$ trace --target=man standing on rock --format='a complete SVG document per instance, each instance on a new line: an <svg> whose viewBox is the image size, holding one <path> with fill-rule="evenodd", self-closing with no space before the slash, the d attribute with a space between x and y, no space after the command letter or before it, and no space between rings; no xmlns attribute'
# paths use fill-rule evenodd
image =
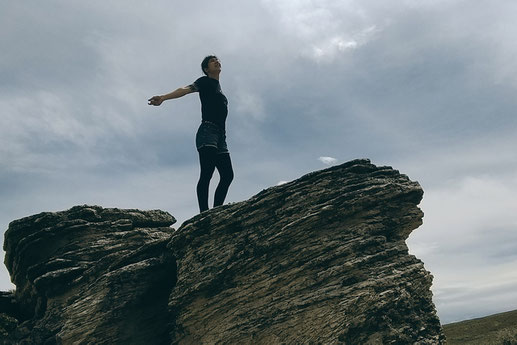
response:
<svg viewBox="0 0 517 345"><path fill-rule="evenodd" d="M172 92L164 95L150 97L148 105L160 106L163 101L178 98L194 92L199 92L201 104L202 122L196 134L196 146L199 154L200 168L200 176L197 186L197 195L200 212L208 210L208 198L210 181L216 167L220 176L220 180L215 192L214 201L214 207L222 205L234 176L229 152L227 147L225 125L228 112L228 101L221 89L219 78L221 71L221 63L216 56L211 55L204 58L200 66L205 76L199 78L193 83L187 86L179 88Z"/></svg>

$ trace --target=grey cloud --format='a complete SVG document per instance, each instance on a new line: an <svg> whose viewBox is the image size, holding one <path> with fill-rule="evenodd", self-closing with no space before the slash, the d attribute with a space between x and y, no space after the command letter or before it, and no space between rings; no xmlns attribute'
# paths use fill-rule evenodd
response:
<svg viewBox="0 0 517 345"><path fill-rule="evenodd" d="M517 123L514 115L517 65L511 41L517 32L512 15L516 5L509 0L491 4L456 1L430 1L387 3L376 1L337 1L307 2L273 1L245 2L234 0L222 3L210 1L172 3L166 0L147 3L132 1L123 5L100 1L72 4L61 2L11 2L3 6L0 23L2 46L8 47L0 59L1 82L0 175L9 188L1 189L2 208L0 223L6 227L9 220L36 212L68 208L76 203L88 202L120 207L164 208L183 220L197 211L194 189L198 172L194 136L199 120L199 102L195 94L154 108L147 105L146 98L190 83L201 74L199 63L204 55L215 52L223 62L222 86L230 101L228 140L237 175L227 201L239 201L264 188L322 167L316 157L327 155L342 161L360 157L370 157L374 163L392 165L424 185L424 225L409 239L423 247L432 242L434 247L419 255L436 276L440 311L448 320L471 314L463 296L450 293L448 260L454 260L455 249L480 262L489 257L491 267L500 267L512 249L503 239L514 239L507 230L513 220L505 215L492 235L492 249L476 253L479 243L489 238L478 236L465 247L446 221L458 225L458 233L464 234L471 223L439 207L434 198L457 192L457 184L471 176L485 175L510 185L517 167L514 151ZM466 193L459 193L457 208L463 211L474 205ZM460 263L469 270L475 270L466 260ZM457 312L447 304L456 300ZM450 238L450 245L443 244L443 237Z"/></svg>
<svg viewBox="0 0 517 345"><path fill-rule="evenodd" d="M496 286L491 286L488 284L479 286L467 281L460 285L448 288L444 288L436 292L435 298L438 310L440 310L439 315L442 323L448 323L485 316L506 311L515 310L517 306L515 302L516 297L515 288L515 280Z"/></svg>

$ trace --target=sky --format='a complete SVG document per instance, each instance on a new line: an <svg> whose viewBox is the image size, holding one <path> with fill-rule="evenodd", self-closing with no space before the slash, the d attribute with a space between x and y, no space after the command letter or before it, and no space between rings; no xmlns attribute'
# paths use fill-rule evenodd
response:
<svg viewBox="0 0 517 345"><path fill-rule="evenodd" d="M3 232L13 220L41 212L65 210L76 205L165 210L177 218L176 228L198 212L195 191L199 170L194 138L201 117L197 94L165 102L159 107L148 106L147 99L190 84L201 75L200 63L205 55L216 54L222 62L221 87L229 100L228 139L235 175L226 202L240 202L271 186L297 178L309 172L358 158L369 158L375 165L389 165L422 184L424 224L410 235L408 246L434 276L432 291L440 320L446 323L517 309L517 116L517 47L514 43L517 32L517 1L403 0L395 2L378 0L304 0L138 1L0 0L0 194L0 226ZM0 268L0 290L13 289L4 266Z"/></svg>

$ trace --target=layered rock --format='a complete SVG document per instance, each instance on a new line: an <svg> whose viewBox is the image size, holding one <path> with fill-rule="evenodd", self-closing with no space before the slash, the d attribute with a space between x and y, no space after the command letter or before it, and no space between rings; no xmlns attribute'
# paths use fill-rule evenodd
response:
<svg viewBox="0 0 517 345"><path fill-rule="evenodd" d="M64 212L40 214L11 223L5 240L6 264L16 285L17 317L21 323L8 335L6 342L34 341L38 343L81 344L432 344L444 343L443 336L430 291L432 277L421 261L409 254L405 241L410 233L422 223L423 212L417 207L424 193L419 185L390 167L376 167L367 160L357 160L310 174L289 183L267 189L248 200L216 208L192 218L175 231L169 227L175 220L165 212L109 209L85 206L76 207Z"/></svg>
<svg viewBox="0 0 517 345"><path fill-rule="evenodd" d="M22 323L12 334L7 343L36 344L159 344L168 344L168 329L160 323L168 318L167 301L170 290L175 283L176 275L174 260L170 251L165 249L174 231L170 227L176 220L170 215L162 211L150 211L106 209L96 206L77 206L67 211L54 213L46 212L12 222L5 236L4 248L6 252L5 263L17 288L15 296L18 303L18 318Z"/></svg>

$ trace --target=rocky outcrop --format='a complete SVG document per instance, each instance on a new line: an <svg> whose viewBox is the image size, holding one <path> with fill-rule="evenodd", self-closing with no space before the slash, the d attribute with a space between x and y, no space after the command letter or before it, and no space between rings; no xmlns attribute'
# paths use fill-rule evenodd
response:
<svg viewBox="0 0 517 345"><path fill-rule="evenodd" d="M174 258L166 246L173 232L169 226L175 221L173 217L163 211L149 211L106 209L95 206L78 206L64 212L43 213L12 222L5 236L4 248L6 252L5 263L17 288L15 296L18 303L18 319L22 322L11 334L12 343L37 344L168 344L168 330L161 322L168 319L167 299L176 277Z"/></svg>
<svg viewBox="0 0 517 345"><path fill-rule="evenodd" d="M409 254L405 241L410 233L422 223L423 212L417 207L424 193L419 185L390 167L376 167L367 160L356 160L335 167L309 174L289 183L267 189L246 201L218 207L188 220L177 231L170 227L175 219L166 212L110 209L93 206L78 206L64 212L44 213L12 222L5 236L6 264L17 287L14 296L8 295L10 311L2 310L20 322L8 330L3 343L51 344L442 344L444 339L430 291L432 277L421 261Z"/></svg>

